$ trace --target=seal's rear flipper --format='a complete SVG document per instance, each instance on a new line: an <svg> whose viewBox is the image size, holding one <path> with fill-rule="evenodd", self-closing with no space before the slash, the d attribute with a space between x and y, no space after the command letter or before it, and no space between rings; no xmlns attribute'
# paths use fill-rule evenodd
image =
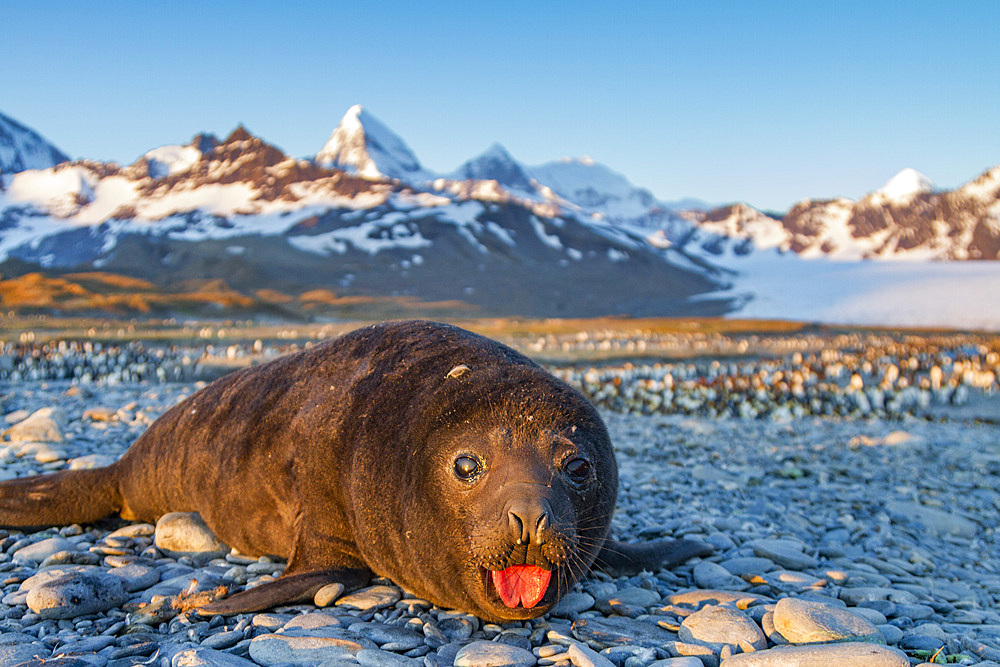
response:
<svg viewBox="0 0 1000 667"><path fill-rule="evenodd" d="M630 575L645 570L654 572L662 568L672 567L696 556L705 556L712 553L713 549L710 545L697 541L682 539L677 540L664 539L641 543L624 543L608 539L595 560L594 568L620 575Z"/></svg>
<svg viewBox="0 0 1000 667"><path fill-rule="evenodd" d="M344 568L307 572L282 576L275 580L238 593L230 597L196 608L197 613L204 616L225 615L262 611L279 605L310 602L317 591L324 586L331 583L341 583L349 590L359 588L367 584L371 577L371 572L366 569L342 569Z"/></svg>
<svg viewBox="0 0 1000 667"><path fill-rule="evenodd" d="M115 467L111 466L92 470L62 471L50 474L0 481L0 526L19 528L36 528L93 522L113 514L123 507L115 475Z"/></svg>

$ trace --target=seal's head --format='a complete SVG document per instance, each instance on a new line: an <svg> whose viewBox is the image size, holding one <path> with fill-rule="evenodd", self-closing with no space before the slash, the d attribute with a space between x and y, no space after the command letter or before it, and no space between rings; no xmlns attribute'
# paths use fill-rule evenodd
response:
<svg viewBox="0 0 1000 667"><path fill-rule="evenodd" d="M609 482L604 459L587 441L580 427L547 425L536 429L528 419L526 423L485 433L485 446L467 442L453 443L451 472L456 495L466 499L460 514L466 530L469 556L464 578L471 597L483 615L509 619L531 618L547 611L576 580L588 571L605 537L612 506L604 496ZM597 478L600 469L605 479Z"/></svg>
<svg viewBox="0 0 1000 667"><path fill-rule="evenodd" d="M426 572L419 582L433 587L413 588L436 603L470 610L489 620L529 619L545 613L572 584L588 572L606 537L617 494L617 470L607 431L595 410L581 395L541 369L520 367L492 373L487 369L473 370L452 381L465 381L467 393L453 392L428 435L427 446L432 456L414 458L412 472L420 481L424 496L408 506L420 508L408 519L410 548L422 552L414 562L433 563L434 573Z"/></svg>

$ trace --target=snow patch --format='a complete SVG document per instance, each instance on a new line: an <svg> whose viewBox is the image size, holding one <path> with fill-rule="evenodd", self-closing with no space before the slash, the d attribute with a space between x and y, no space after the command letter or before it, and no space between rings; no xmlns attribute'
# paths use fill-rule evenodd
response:
<svg viewBox="0 0 1000 667"><path fill-rule="evenodd" d="M202 156L202 152L192 146L169 145L156 148L145 153L143 157L148 161L149 174L152 178L157 179L178 174L185 173L198 163Z"/></svg>
<svg viewBox="0 0 1000 667"><path fill-rule="evenodd" d="M493 221L488 221L486 224L486 229L492 233L503 242L509 246L514 247L516 243L510 231Z"/></svg>
<svg viewBox="0 0 1000 667"><path fill-rule="evenodd" d="M536 216L532 215L530 218L530 222L538 238L547 246L555 250L563 250L563 243L557 235L547 233L543 224Z"/></svg>
<svg viewBox="0 0 1000 667"><path fill-rule="evenodd" d="M386 216L381 219L335 230L316 235L304 235L288 237L289 243L301 250L325 255L334 252L341 254L346 252L348 244L360 251L372 255L387 249L416 249L432 245L431 241L423 237L418 231L401 222L396 222L397 216Z"/></svg>
<svg viewBox="0 0 1000 667"><path fill-rule="evenodd" d="M877 202L901 205L907 205L917 194L932 192L934 187L932 181L924 175L912 168L904 168L895 175L880 188L871 194L871 198Z"/></svg>

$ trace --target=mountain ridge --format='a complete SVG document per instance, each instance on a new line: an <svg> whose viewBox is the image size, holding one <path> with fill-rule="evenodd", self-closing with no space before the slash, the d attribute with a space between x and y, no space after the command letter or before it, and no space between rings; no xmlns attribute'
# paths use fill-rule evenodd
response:
<svg viewBox="0 0 1000 667"><path fill-rule="evenodd" d="M0 112L0 174L15 173L29 169L45 169L70 160L66 154L34 130Z"/></svg>
<svg viewBox="0 0 1000 667"><path fill-rule="evenodd" d="M212 293L225 308L343 314L350 304L364 304L410 314L415 304L442 304L460 313L550 316L720 314L738 309L745 296L735 297L746 257L785 254L842 261L900 259L997 259L1000 255L1000 166L953 190L938 190L920 173L906 169L861 199L804 200L782 215L767 214L743 203L703 209L674 209L618 172L588 158L563 159L527 167L497 143L444 176L427 171L402 139L359 105L350 108L316 157L296 159L240 125L224 139L197 133L188 144L154 147L129 166L80 159L3 175L0 179L0 272L7 281L38 273L45 278L16 284L29 292L60 276L107 272L147 282L165 294L187 294L187 280L209 281L191 299L141 297L116 301L118 309L145 302L152 309L207 304ZM240 299L216 289L220 280ZM282 295L273 303L259 294Z"/></svg>

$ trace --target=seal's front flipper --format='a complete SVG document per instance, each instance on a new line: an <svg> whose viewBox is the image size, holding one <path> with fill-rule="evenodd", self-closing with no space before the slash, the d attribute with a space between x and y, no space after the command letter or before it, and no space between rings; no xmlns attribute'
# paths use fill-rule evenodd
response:
<svg viewBox="0 0 1000 667"><path fill-rule="evenodd" d="M261 611L280 605L310 602L317 591L324 586L331 583L342 583L347 590L359 588L367 584L371 577L371 571L366 569L349 569L341 568L306 572L282 576L275 580L238 593L230 597L197 608L197 613L204 616L225 615Z"/></svg>
<svg viewBox="0 0 1000 667"><path fill-rule="evenodd" d="M672 567L696 556L705 556L713 553L713 547L702 542L684 539L673 540L663 539L641 543L624 543L608 539L595 560L595 568L620 575L630 575L645 570L654 572L662 568Z"/></svg>

